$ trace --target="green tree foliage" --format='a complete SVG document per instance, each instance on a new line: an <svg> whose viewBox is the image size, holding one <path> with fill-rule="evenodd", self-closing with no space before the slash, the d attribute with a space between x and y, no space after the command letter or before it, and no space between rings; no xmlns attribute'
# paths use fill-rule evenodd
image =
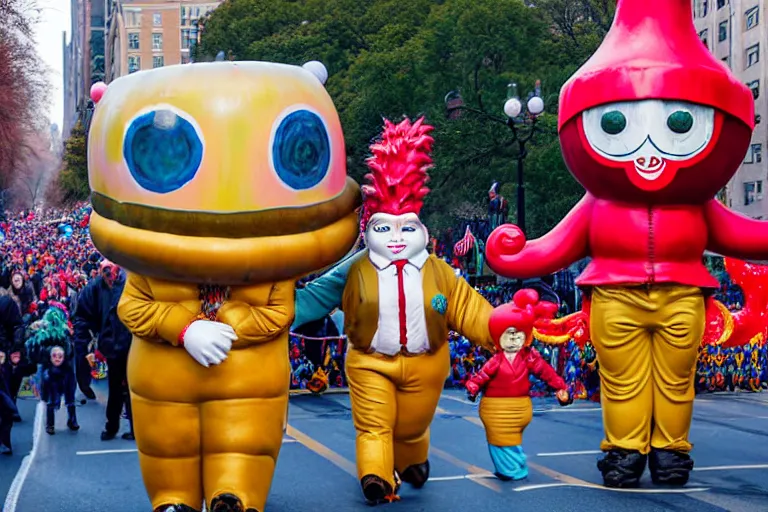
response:
<svg viewBox="0 0 768 512"><path fill-rule="evenodd" d="M460 90L466 104L501 117L509 82L519 83L522 97L541 79L547 111L540 119L542 130L529 146L525 166L527 220L529 236L538 236L550 229L584 193L562 163L556 131L558 89L597 47L610 23L615 2L608 0L541 0L533 7L519 0L228 0L205 20L201 47L196 49L198 60L210 60L220 51L231 52L237 60L266 60L300 65L309 60L321 60L331 73L327 87L339 111L346 138L350 174L361 181L370 142L381 130L382 116L397 120L406 115L413 117L423 114L436 127L435 166L424 213L433 230L447 228L474 210L467 204L484 205L491 182L499 180L515 211L516 154L510 129L465 111L459 119L447 120L444 98L450 90Z"/></svg>
<svg viewBox="0 0 768 512"><path fill-rule="evenodd" d="M63 156L63 167L57 179L56 187L61 193L61 202L68 203L88 199L90 192L88 176L87 149L87 136L82 124L78 122L73 128L69 137L65 144Z"/></svg>

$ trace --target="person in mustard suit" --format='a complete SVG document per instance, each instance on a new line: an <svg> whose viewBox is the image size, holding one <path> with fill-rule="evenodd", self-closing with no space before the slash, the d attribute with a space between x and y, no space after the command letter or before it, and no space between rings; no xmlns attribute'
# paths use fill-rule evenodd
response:
<svg viewBox="0 0 768 512"><path fill-rule="evenodd" d="M397 125L386 120L382 140L371 147L369 185L364 185L364 211L362 223L367 250L345 261L327 275L332 281L324 288L321 283L296 292L302 322L326 314L333 308L332 290L340 291L348 344L345 364L356 436L357 466L363 493L370 505L398 500L397 492L401 479L419 489L429 478L429 428L450 369L448 333L452 329L492 351L494 346L487 326L493 307L446 263L427 252L428 232L418 217L427 192L426 171L431 164L432 130L421 118L412 124L407 118Z"/></svg>
<svg viewBox="0 0 768 512"><path fill-rule="evenodd" d="M294 318L294 279L337 262L358 240L359 186L346 176L344 141L337 112L322 83L328 77L322 64L313 62L300 67L261 62L220 62L154 69L125 76L110 84L96 108L89 139L89 168L93 207L90 228L94 244L108 258L130 271L118 308L118 315L134 337L127 368L141 471L149 497L155 512L194 512L206 505L208 512L263 512L286 425L291 368L288 359L288 330Z"/></svg>

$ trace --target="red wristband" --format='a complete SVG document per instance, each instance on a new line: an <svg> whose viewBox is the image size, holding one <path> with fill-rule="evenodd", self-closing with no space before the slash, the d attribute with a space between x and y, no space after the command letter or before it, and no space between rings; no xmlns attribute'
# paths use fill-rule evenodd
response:
<svg viewBox="0 0 768 512"><path fill-rule="evenodd" d="M195 320L194 320L188 324L183 328L178 337L177 341L179 346L183 347L184 345L184 337L187 331L190 326Z"/></svg>

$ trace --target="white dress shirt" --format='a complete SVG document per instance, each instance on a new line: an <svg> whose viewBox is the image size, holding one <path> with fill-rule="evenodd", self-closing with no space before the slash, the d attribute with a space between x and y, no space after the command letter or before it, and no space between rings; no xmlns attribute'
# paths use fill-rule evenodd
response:
<svg viewBox="0 0 768 512"><path fill-rule="evenodd" d="M378 328L373 337L371 348L376 352L387 355L395 355L401 351L397 268L390 260L369 251L369 257L378 274L379 302L379 311ZM430 347L425 316L422 273L422 269L429 256L428 251L424 251L411 258L403 268L404 288L406 303L407 349L409 353L422 353L428 351Z"/></svg>

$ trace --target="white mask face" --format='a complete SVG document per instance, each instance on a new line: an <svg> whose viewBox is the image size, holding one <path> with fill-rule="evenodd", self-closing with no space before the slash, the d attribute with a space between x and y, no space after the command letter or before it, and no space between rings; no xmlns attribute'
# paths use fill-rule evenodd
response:
<svg viewBox="0 0 768 512"><path fill-rule="evenodd" d="M428 241L428 232L415 213L409 213L397 216L383 213L376 213L371 217L366 228L365 237L365 242L371 252L390 261L409 259L426 249Z"/></svg>
<svg viewBox="0 0 768 512"><path fill-rule="evenodd" d="M511 327L510 327L501 335L500 342L502 350L506 353L516 353L520 351L524 345L526 340L526 334Z"/></svg>

